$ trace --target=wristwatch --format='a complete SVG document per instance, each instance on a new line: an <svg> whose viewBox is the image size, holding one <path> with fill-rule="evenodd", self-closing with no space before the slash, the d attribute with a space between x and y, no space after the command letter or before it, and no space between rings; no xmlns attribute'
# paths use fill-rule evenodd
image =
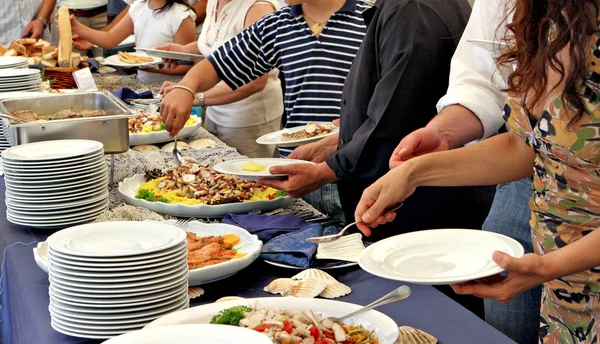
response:
<svg viewBox="0 0 600 344"><path fill-rule="evenodd" d="M46 18L39 16L35 19L37 19L43 22L44 27L45 29L48 25L48 20Z"/></svg>
<svg viewBox="0 0 600 344"><path fill-rule="evenodd" d="M205 106L205 96L204 92L199 92L195 94L199 102L199 105L203 107Z"/></svg>

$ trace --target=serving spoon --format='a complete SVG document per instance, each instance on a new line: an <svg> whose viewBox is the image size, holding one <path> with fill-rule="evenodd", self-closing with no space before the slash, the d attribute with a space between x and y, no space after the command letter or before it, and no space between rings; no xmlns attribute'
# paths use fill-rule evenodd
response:
<svg viewBox="0 0 600 344"><path fill-rule="evenodd" d="M362 223L362 221L356 221L349 224L342 229L339 233L335 234L315 237L307 238L306 241L316 243L321 243L330 242L338 239L343 236L346 231L351 227L359 223ZM382 212L383 215L389 212L393 212L397 210L402 207L403 203L400 204L387 209Z"/></svg>
<svg viewBox="0 0 600 344"><path fill-rule="evenodd" d="M172 152L174 156L175 160L180 167L183 163L183 158L180 152L177 147L177 139L175 136L174 141L174 147Z"/></svg>
<svg viewBox="0 0 600 344"><path fill-rule="evenodd" d="M340 323L341 322L362 313L381 306L391 303L403 300L407 298L411 295L411 290L408 286L404 285L396 289L373 302L353 312L348 314L341 317L328 317L331 321Z"/></svg>

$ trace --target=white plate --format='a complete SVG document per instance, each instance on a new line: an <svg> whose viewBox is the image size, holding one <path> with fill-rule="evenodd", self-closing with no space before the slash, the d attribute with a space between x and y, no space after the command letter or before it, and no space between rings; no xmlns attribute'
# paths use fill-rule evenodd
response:
<svg viewBox="0 0 600 344"><path fill-rule="evenodd" d="M171 288L161 292L141 296L137 296L126 298L120 298L104 299L100 300L94 297L93 298L87 297L81 297L64 294L51 287L49 289L50 294L56 298L61 299L65 302L70 302L78 305L82 305L84 304L90 307L114 307L114 305L127 304L134 304L153 301L162 297L172 295L181 292L184 288L187 294L188 286L183 284L172 288Z"/></svg>
<svg viewBox="0 0 600 344"><path fill-rule="evenodd" d="M136 326L136 328L138 324L147 324L149 320L157 318L156 316L143 319L135 319L119 322L117 322L110 320L101 321L97 320L88 320L76 318L71 318L64 316L62 313L54 312L52 314L52 320L56 319L63 322L67 321L73 325L99 325L103 327L108 327L112 326L119 327L128 328L128 326Z"/></svg>
<svg viewBox="0 0 600 344"><path fill-rule="evenodd" d="M258 201L252 202L244 202L216 205L194 205L170 204L159 202L149 202L145 200L135 198L139 186L145 182L145 177L141 174L137 174L120 182L118 190L124 202L131 205L143 207L159 213L182 217L210 218L217 217L223 217L230 213L242 214L257 210L264 211L271 211L283 207L292 203L294 199L287 197L280 197L273 200Z"/></svg>
<svg viewBox="0 0 600 344"><path fill-rule="evenodd" d="M83 332L90 331L90 333L98 332L102 334L113 332L117 335L127 332L138 330L144 327L144 322L139 322L127 324L119 325L95 325L83 324L69 320L59 316L57 317L54 315L51 320L51 322L66 329L75 331L79 332Z"/></svg>
<svg viewBox="0 0 600 344"><path fill-rule="evenodd" d="M99 205L108 201L108 190L103 187L98 192L91 195L82 200L78 200L74 201L70 199L64 200L58 200L52 203L39 203L32 200L28 201L21 201L10 198L7 193L7 196L5 202L10 209L19 211L27 214L30 216L39 216L38 212L45 216L49 213L55 211L56 214L67 213L79 210L83 210L91 204Z"/></svg>
<svg viewBox="0 0 600 344"><path fill-rule="evenodd" d="M19 78L31 76L39 76L41 75L41 71L36 69L4 69L0 70L0 80L3 80Z"/></svg>
<svg viewBox="0 0 600 344"><path fill-rule="evenodd" d="M385 239L369 246L359 255L359 264L365 271L380 277L419 284L438 285L457 283L478 279L500 273L504 270L493 262L492 257L493 252L498 250L518 258L524 254L524 249L517 241L509 237L495 233L479 230L457 229L440 229L438 230L426 230L399 235Z"/></svg>
<svg viewBox="0 0 600 344"><path fill-rule="evenodd" d="M37 246L33 249L34 259L36 263L44 272L48 273L50 262L48 254L48 250L46 242L39 242Z"/></svg>
<svg viewBox="0 0 600 344"><path fill-rule="evenodd" d="M94 9L99 7L106 6L108 2L108 0L66 0L60 4L63 6L67 6L70 9L85 10Z"/></svg>
<svg viewBox="0 0 600 344"><path fill-rule="evenodd" d="M93 220L98 217L101 213L93 214L88 217L81 217L71 221L67 221L45 222L36 222L24 221L16 219L10 216L10 212L7 212L7 218L11 223L24 226L36 228L54 229L66 227L70 225L75 225L89 222Z"/></svg>
<svg viewBox="0 0 600 344"><path fill-rule="evenodd" d="M86 156L87 155L95 155L98 151L103 149L103 143L90 140L56 140L54 141L48 141L25 144L10 148L2 153L2 157L15 163L37 161L59 160ZM58 161L54 163L60 163Z"/></svg>
<svg viewBox="0 0 600 344"><path fill-rule="evenodd" d="M334 127L331 133L326 134L304 139L292 140L286 141L282 140L282 133L293 133L304 130L306 127L306 125L300 126L281 130L261 136L255 141L259 144L268 145L277 145L281 147L293 147L302 145L318 141L329 136L339 133L339 127L335 126ZM315 122L321 124L331 124L331 122Z"/></svg>
<svg viewBox="0 0 600 344"><path fill-rule="evenodd" d="M58 176L72 176L90 172L99 168L104 164L106 167L106 163L103 158L95 159L78 165L55 168L41 169L36 171L44 171L42 172L32 172L32 170L18 170L11 167L3 166L6 175L15 179L46 179L55 178Z"/></svg>
<svg viewBox="0 0 600 344"><path fill-rule="evenodd" d="M171 283L160 286L159 287L147 290L134 290L122 293L111 293L113 294L105 293L97 293L93 294L93 298L100 302L104 302L104 300L127 299L135 297L152 295L158 293L175 288L183 288L183 286L188 286L187 282L187 278L181 278L178 283ZM73 289L55 285L50 287L59 292L66 295L89 299L91 294L85 291L81 292Z"/></svg>
<svg viewBox="0 0 600 344"><path fill-rule="evenodd" d="M141 51L147 55L160 58L177 60L190 61L190 60L203 58L205 56L194 54L185 53L159 50L150 48L146 48L134 47L135 50Z"/></svg>
<svg viewBox="0 0 600 344"><path fill-rule="evenodd" d="M351 267L358 265L358 263L352 262L347 262L349 263L338 265L313 267L322 270L329 270L346 268ZM264 260L265 263L275 266L288 269L299 270L304 270L306 269L301 267L280 263L267 260Z"/></svg>
<svg viewBox="0 0 600 344"><path fill-rule="evenodd" d="M85 188L89 190L98 190L101 188L107 188L108 184L108 175L101 174L96 178L87 180L83 179L75 183L67 184L54 185L46 187L42 186L31 186L20 184L10 183L5 180L8 191L26 193L33 196L38 195L54 195L77 192L81 191Z"/></svg>
<svg viewBox="0 0 600 344"><path fill-rule="evenodd" d="M161 223L140 222L132 221L115 221L113 222L103 222L73 227L52 234L47 241L50 249L68 255L84 257L123 257L153 253L177 246L187 238L184 231L177 227Z"/></svg>
<svg viewBox="0 0 600 344"><path fill-rule="evenodd" d="M82 174L81 173L61 175L57 177L36 178L20 177L15 178L7 175L5 179L8 182L14 185L23 185L42 186L40 187L70 184L74 182L89 179L96 179L97 176L106 174L108 171L106 164L101 164L93 169L86 171Z"/></svg>
<svg viewBox="0 0 600 344"><path fill-rule="evenodd" d="M16 65L27 64L27 58L20 56L1 56L0 59L0 66L7 66Z"/></svg>
<svg viewBox="0 0 600 344"><path fill-rule="evenodd" d="M240 271L248 266L257 259L260 254L262 247L262 243L257 236L250 233L242 228L226 224L207 224L196 221L191 221L183 228L185 231L194 233L200 236L217 236L229 233L237 234L240 238L240 242L233 247L242 253L246 253L245 257L231 260L227 262L191 270L189 276L189 286L201 285L228 277ZM174 224L176 220L170 220L165 223Z"/></svg>
<svg viewBox="0 0 600 344"><path fill-rule="evenodd" d="M154 309L174 304L178 304L182 302L184 298L189 300L189 298L186 291L180 290L180 294L175 294L175 297L171 297L166 299L158 300L154 303L143 305L130 307L126 307L122 305L115 305L111 308L91 308L86 306L84 307L68 305L51 296L50 301L56 308L72 312L99 314L108 314L131 313Z"/></svg>
<svg viewBox="0 0 600 344"><path fill-rule="evenodd" d="M502 54L507 51L508 47L505 42L487 40L479 39L467 39L467 42L471 43L484 49L491 53L493 57L498 57Z"/></svg>
<svg viewBox="0 0 600 344"><path fill-rule="evenodd" d="M23 193L16 191L6 190L6 197L17 202L26 203L42 203L49 204L80 200L86 198L94 197L98 196L105 190L104 186L103 186L96 189L82 190L78 193L73 191L70 193L59 195L52 195L38 194L32 195L34 194ZM18 208L14 206L14 204L13 207Z"/></svg>
<svg viewBox="0 0 600 344"><path fill-rule="evenodd" d="M107 209L109 203L107 198L106 200L98 203L94 203L95 207L86 207L86 209L79 210L73 211L63 214L52 215L46 214L38 214L32 215L32 211L20 211L13 209L9 206L8 211L14 219L22 221L30 221L39 222L43 221L45 222L70 221L80 217L85 217L100 213Z"/></svg>
<svg viewBox="0 0 600 344"><path fill-rule="evenodd" d="M330 300L309 298L282 297L265 297L227 301L194 307L187 310L176 312L160 318L147 325L144 329L158 328L165 326L184 324L208 324L214 315L220 311L235 306L242 305L254 307L257 302L264 308L272 308L298 311L311 310L316 313L320 313L326 317L332 316L336 317L345 315L363 307L359 305L343 302ZM380 344L395 344L399 334L398 326L392 319L380 312L371 310L345 321L349 324L363 325L366 329L374 330Z"/></svg>
<svg viewBox="0 0 600 344"><path fill-rule="evenodd" d="M138 64L131 64L123 62L119 59L119 55L115 54L104 59L103 64L112 66L130 68L147 66L159 64L163 62L161 58L153 57L153 62L146 62ZM143 53L131 53L129 54L140 56L149 56Z"/></svg>
<svg viewBox="0 0 600 344"><path fill-rule="evenodd" d="M270 158L259 158L251 159L245 158L241 159L231 160L219 163L214 166L214 168L217 172L235 175L243 179L250 180L256 180L260 178L279 179L286 179L288 175L284 174L273 174L269 173L269 168L275 166L283 166L293 164L315 164L312 162L292 159ZM243 171L243 166L251 162L253 162L265 166L264 170L260 172Z"/></svg>
<svg viewBox="0 0 600 344"><path fill-rule="evenodd" d="M104 159L104 153L102 149L96 153L74 158L49 161L13 161L3 157L3 165L10 167L16 170L25 171L26 173L39 171L41 172L56 168L65 169L92 163Z"/></svg>
<svg viewBox="0 0 600 344"><path fill-rule="evenodd" d="M98 216L107 209L107 205L103 207L100 207L96 210L87 212L84 214L74 214L69 217L64 217L53 219L46 219L41 216L42 220L38 220L37 218L27 218L17 215L13 214L11 210L7 210L7 218L13 221L17 221L28 224L54 225L56 226L61 225L64 223L70 224L75 221L80 221L80 219L94 218Z"/></svg>
<svg viewBox="0 0 600 344"><path fill-rule="evenodd" d="M173 138L169 136L169 132L164 130L157 132L141 133L129 134L130 147L131 146L160 143L173 140ZM194 116L196 119L196 123L191 126L186 126L178 133L177 138L180 139L187 137L196 132L202 125L202 120L196 116Z"/></svg>
<svg viewBox="0 0 600 344"><path fill-rule="evenodd" d="M179 325L132 332L111 339L105 342L107 344L134 344L138 343L153 344L169 344L173 343L184 344L202 343L203 344L229 344L240 341L243 337L243 343L248 344L272 344L271 340L267 337L258 332L252 330L224 325Z"/></svg>
<svg viewBox="0 0 600 344"><path fill-rule="evenodd" d="M148 254L124 257L82 257L69 255L55 251L49 248L53 260L63 263L70 268L74 269L78 266L90 271L96 271L92 268L101 268L97 271L105 271L108 269L115 271L126 271L134 269L139 269L142 264L146 267L158 266L160 264L171 263L174 259L177 260L180 258L184 251L187 252L187 241L168 249Z"/></svg>

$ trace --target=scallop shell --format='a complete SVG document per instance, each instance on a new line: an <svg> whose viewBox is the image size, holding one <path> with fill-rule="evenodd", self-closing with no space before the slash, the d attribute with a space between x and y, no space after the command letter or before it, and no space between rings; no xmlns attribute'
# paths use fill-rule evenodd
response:
<svg viewBox="0 0 600 344"><path fill-rule="evenodd" d="M321 270L317 269L307 269L292 277L292 279L296 280L307 281L322 281L326 283L326 287L318 296L326 298L337 298L351 293L351 288L339 282L333 277L327 273Z"/></svg>
<svg viewBox="0 0 600 344"><path fill-rule="evenodd" d="M216 300L215 303L229 301L235 300L239 300L244 299L244 298L236 296L225 296L227 297L223 297Z"/></svg>
<svg viewBox="0 0 600 344"><path fill-rule="evenodd" d="M416 329L412 327L407 326L399 327L399 337L396 344L437 344L438 342L437 338L419 329Z"/></svg>
<svg viewBox="0 0 600 344"><path fill-rule="evenodd" d="M264 291L274 294L280 294L284 296L306 297L311 298L318 296L327 286L326 282L319 280L295 280L287 278L281 278L272 281L271 283L264 288Z"/></svg>
<svg viewBox="0 0 600 344"><path fill-rule="evenodd" d="M202 296L204 293L204 289L203 289L199 287L189 287L188 291L188 295L190 299L193 299Z"/></svg>

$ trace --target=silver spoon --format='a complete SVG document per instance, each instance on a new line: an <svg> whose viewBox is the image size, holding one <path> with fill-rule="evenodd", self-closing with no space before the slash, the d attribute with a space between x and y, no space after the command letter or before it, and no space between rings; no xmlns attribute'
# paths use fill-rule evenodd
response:
<svg viewBox="0 0 600 344"><path fill-rule="evenodd" d="M359 314L384 305L395 302L403 300L407 298L411 295L411 290L408 286L404 285L396 289L382 297L358 310L341 317L336 318L330 317L329 319L334 322L343 322L343 321Z"/></svg>
<svg viewBox="0 0 600 344"><path fill-rule="evenodd" d="M344 227L339 233L335 234L316 237L307 238L306 241L316 243L321 243L330 242L338 239L343 236L347 229L359 223L362 223L362 221L357 221L352 223L351 223ZM383 210L385 211L381 214L385 214L389 212L393 212L397 210L402 207L403 203L400 203L399 205L392 207L394 208Z"/></svg>
<svg viewBox="0 0 600 344"><path fill-rule="evenodd" d="M175 136L174 141L174 147L172 152L176 161L179 166L183 165L183 158L180 152L177 147L177 139Z"/></svg>

